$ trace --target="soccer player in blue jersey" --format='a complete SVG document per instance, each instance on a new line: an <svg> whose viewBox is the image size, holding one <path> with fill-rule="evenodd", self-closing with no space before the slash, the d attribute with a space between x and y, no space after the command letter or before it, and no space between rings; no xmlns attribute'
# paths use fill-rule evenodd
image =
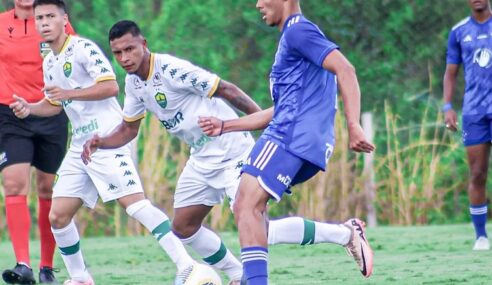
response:
<svg viewBox="0 0 492 285"><path fill-rule="evenodd" d="M255 145L243 168L243 172L234 207L235 218L239 229L244 278L249 285L259 285L268 284L267 259L268 261L266 214L266 204L272 198L279 202L285 192L290 192L290 186L306 181L321 170L325 170L327 161L332 153L335 140L334 135L334 122L337 105L337 84L342 94L350 138L350 149L359 152L370 152L374 150L374 146L366 140L360 124L360 90L354 68L342 54L336 44L326 38L319 28L301 14L299 0L259 0L256 5L268 26L277 26L282 33L270 76L271 93L274 103L272 108L237 119L220 122L219 128L215 118L201 118L200 124L207 135L217 135L233 131L261 129L268 126ZM365 237L363 222L351 218L350 223L354 226L360 239L348 248L351 253L360 256L358 263L363 276L368 277L372 274L373 254Z"/></svg>
<svg viewBox="0 0 492 285"><path fill-rule="evenodd" d="M444 104L441 109L445 114L446 127L452 131L458 131L457 116L451 104L460 63L463 65L465 77L465 90L462 111L462 139L467 151L470 176L468 191L470 202L470 212L476 234L476 239L473 250L490 250L490 245L485 228L487 217L487 211L486 184L490 151L490 146L492 139L492 13L489 0L467 0L473 14L461 21L453 27L449 35L447 55L447 64L443 82Z"/></svg>

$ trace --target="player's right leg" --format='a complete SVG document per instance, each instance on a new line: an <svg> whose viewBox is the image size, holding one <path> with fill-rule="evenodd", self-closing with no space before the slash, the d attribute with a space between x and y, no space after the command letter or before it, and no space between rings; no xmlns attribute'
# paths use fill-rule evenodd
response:
<svg viewBox="0 0 492 285"><path fill-rule="evenodd" d="M29 247L29 237L31 221L27 200L27 196L30 186L30 164L32 160L34 149L33 143L30 137L32 133L27 123L16 118L6 105L0 105L0 169L3 179L2 179L5 198L6 215L8 230L16 258L17 265L12 269L5 270L2 274L4 281L8 284L34 284L35 280L30 266Z"/></svg>
<svg viewBox="0 0 492 285"><path fill-rule="evenodd" d="M463 142L466 148L470 173L470 177L468 185L468 194L470 202L470 212L476 235L476 241L473 250L487 250L491 248L487 237L486 228L487 214L488 210L486 194L486 185L488 169L488 164L490 152L490 143L492 139L492 120L486 116L481 115L473 116L468 116L464 115L462 118L463 124Z"/></svg>
<svg viewBox="0 0 492 285"><path fill-rule="evenodd" d="M467 147L467 153L470 172L470 179L468 189L470 204L470 212L476 235L476 240L473 249L476 250L486 250L490 249L490 245L488 239L486 231L487 211L486 185L488 169L488 160L490 153L490 144L481 144Z"/></svg>

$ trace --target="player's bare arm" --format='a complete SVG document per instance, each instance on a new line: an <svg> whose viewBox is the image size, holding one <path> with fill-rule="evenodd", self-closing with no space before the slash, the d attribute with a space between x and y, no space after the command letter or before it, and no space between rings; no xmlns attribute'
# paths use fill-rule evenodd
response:
<svg viewBox="0 0 492 285"><path fill-rule="evenodd" d="M13 98L17 101L9 105L9 106L17 117L21 119L25 118L31 114L41 117L49 117L58 114L62 111L62 106L56 106L48 102L48 100L44 99L38 102L33 104L29 103L23 98L13 94Z"/></svg>
<svg viewBox="0 0 492 285"><path fill-rule="evenodd" d="M97 83L87 88L67 90L56 86L46 86L42 89L46 93L50 100L57 101L75 100L84 101L90 101L101 100L118 95L119 89L118 85L116 80L105 80Z"/></svg>
<svg viewBox="0 0 492 285"><path fill-rule="evenodd" d="M372 152L376 147L366 139L360 123L360 90L355 69L351 63L337 49L329 53L323 62L323 68L336 74L339 88L344 104L345 115L349 132L350 140L349 146L351 150L358 152Z"/></svg>
<svg viewBox="0 0 492 285"><path fill-rule="evenodd" d="M225 133L239 131L246 131L261 130L267 127L273 116L273 107L245 116L236 119L223 121L215 117L200 117L198 123L203 132L208 136L214 137L215 136L219 136Z"/></svg>
<svg viewBox="0 0 492 285"><path fill-rule="evenodd" d="M229 102L236 108L241 111L247 114L251 114L262 110L247 94L234 84L224 80L220 80L220 82L214 96L226 99Z"/></svg>
<svg viewBox="0 0 492 285"><path fill-rule="evenodd" d="M133 121L132 122L122 121L118 127L110 134L104 137L99 137L97 134L93 136L93 138L85 142L81 156L82 159L85 164L88 164L91 160L90 156L99 148L102 149L113 149L121 147L125 145L131 141L137 136L141 120Z"/></svg>
<svg viewBox="0 0 492 285"><path fill-rule="evenodd" d="M456 80L458 73L459 69L459 65L455 64L446 64L446 70L444 75L443 84L443 100L445 104L451 104L453 96L456 84ZM447 128L454 132L457 131L457 115L455 111L451 108L444 111L445 115L445 123Z"/></svg>

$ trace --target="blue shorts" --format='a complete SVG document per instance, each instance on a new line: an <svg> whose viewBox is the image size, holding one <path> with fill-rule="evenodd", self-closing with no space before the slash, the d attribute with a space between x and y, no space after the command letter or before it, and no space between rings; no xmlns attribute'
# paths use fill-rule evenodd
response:
<svg viewBox="0 0 492 285"><path fill-rule="evenodd" d="M290 195L290 186L306 181L315 175L321 168L285 150L274 141L270 139L260 138L256 143L241 171L256 177L263 189L271 195L278 203L283 195L286 191Z"/></svg>
<svg viewBox="0 0 492 285"><path fill-rule="evenodd" d="M492 114L488 114L486 115L463 115L462 118L463 129L462 130L462 136L463 142L465 146L479 145L480 144L491 143L492 139Z"/></svg>

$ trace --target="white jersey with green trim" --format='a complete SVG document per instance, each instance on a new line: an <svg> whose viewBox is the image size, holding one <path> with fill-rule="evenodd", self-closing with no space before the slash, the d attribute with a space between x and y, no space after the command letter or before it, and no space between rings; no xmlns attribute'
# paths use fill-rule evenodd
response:
<svg viewBox="0 0 492 285"><path fill-rule="evenodd" d="M43 64L44 82L45 86L55 86L67 90L87 88L92 86L99 82L107 80L114 80L116 78L109 61L99 47L93 42L87 39L76 36L69 36L59 54L55 55L52 50L45 58ZM123 117L122 110L117 101L116 97L111 97L106 99L94 101L66 100L61 102L49 100L50 94L46 93L45 96L53 105L62 105L70 121L72 128L72 137L70 149L78 152L82 151L83 144L96 133L102 136L109 134L113 129L121 123Z"/></svg>
<svg viewBox="0 0 492 285"><path fill-rule="evenodd" d="M222 99L213 97L220 81L218 76L192 64L186 61L167 54L151 54L149 74L145 81L135 74L127 74L125 88L124 119L129 122L138 120L144 117L146 110L154 114L161 122L168 132L176 136L191 147L191 153L190 160L204 168L214 169L225 166L230 162L241 156L252 148L254 141L249 132L242 132L230 133L214 138L206 136L198 125L199 116L214 116L223 120L233 119L238 117L234 110L225 103Z"/></svg>

